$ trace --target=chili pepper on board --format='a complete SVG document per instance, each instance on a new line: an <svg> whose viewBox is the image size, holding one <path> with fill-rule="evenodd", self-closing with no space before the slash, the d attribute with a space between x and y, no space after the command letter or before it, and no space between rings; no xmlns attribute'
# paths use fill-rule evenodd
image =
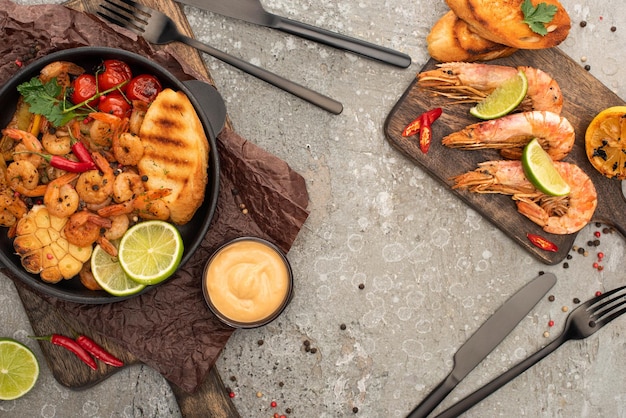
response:
<svg viewBox="0 0 626 418"><path fill-rule="evenodd" d="M100 360L106 364L117 367L121 367L125 364L121 360L117 358L103 348L90 338L84 335L80 335L76 338L76 342L83 348L96 358Z"/></svg>
<svg viewBox="0 0 626 418"><path fill-rule="evenodd" d="M559 251L557 245L537 234L527 233L528 239L537 247L546 251L555 252Z"/></svg>
<svg viewBox="0 0 626 418"><path fill-rule="evenodd" d="M53 344L64 348L75 354L76 356L93 370L97 370L97 365L95 361L91 356L78 342L71 338L63 335L57 334L53 334L46 336L30 337L39 340L43 340L51 342Z"/></svg>
<svg viewBox="0 0 626 418"><path fill-rule="evenodd" d="M416 118L405 127L402 133L403 137L413 136L419 133L419 141L420 149L423 153L427 153L432 140L432 132L431 125L442 115L442 108L435 108L422 114Z"/></svg>

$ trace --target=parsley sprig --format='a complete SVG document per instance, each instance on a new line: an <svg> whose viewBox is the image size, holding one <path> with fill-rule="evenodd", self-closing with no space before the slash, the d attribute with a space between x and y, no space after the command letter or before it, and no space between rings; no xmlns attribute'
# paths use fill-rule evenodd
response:
<svg viewBox="0 0 626 418"><path fill-rule="evenodd" d="M558 9L555 5L551 5L544 2L539 4L535 7L531 2L531 0L524 0L521 6L521 9L524 15L523 22L527 24L532 31L540 35L545 36L548 32L545 24L551 22L555 15Z"/></svg>
<svg viewBox="0 0 626 418"><path fill-rule="evenodd" d="M59 85L56 78L44 83L37 77L33 77L31 80L18 85L17 90L23 97L25 102L30 105L29 111L34 114L39 114L45 117L54 127L62 127L76 117L86 117L90 112L97 111L92 107L87 104L95 99L99 98L115 90L122 91L121 88L129 82L127 80L105 91L99 91L94 95L81 103L73 105L69 100L67 96L67 88L64 95L63 88Z"/></svg>

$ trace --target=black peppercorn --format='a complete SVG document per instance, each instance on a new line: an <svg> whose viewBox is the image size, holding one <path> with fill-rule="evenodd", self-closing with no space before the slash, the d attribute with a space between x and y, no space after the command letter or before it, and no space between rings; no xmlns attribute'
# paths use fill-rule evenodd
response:
<svg viewBox="0 0 626 418"><path fill-rule="evenodd" d="M340 327L341 330L345 330L346 329L346 325L345 324L341 324Z"/></svg>
<svg viewBox="0 0 626 418"><path fill-rule="evenodd" d="M352 408L352 412L354 413L358 413L358 406L357 408L356 406Z"/></svg>
<svg viewBox="0 0 626 418"><path fill-rule="evenodd" d="M362 289L360 290L364 289L365 285L362 283L358 285L359 289Z"/></svg>
<svg viewBox="0 0 626 418"><path fill-rule="evenodd" d="M586 27L587 23L586 21L581 21L580 23L580 27L584 27L582 28Z"/></svg>
<svg viewBox="0 0 626 418"><path fill-rule="evenodd" d="M569 268L569 263L565 262L564 264L563 262L563 268L565 268L565 269Z"/></svg>
<svg viewBox="0 0 626 418"><path fill-rule="evenodd" d="M573 301L573 303L578 304L580 303L580 299L578 298L574 298Z"/></svg>
<svg viewBox="0 0 626 418"><path fill-rule="evenodd" d="M555 300L555 296L554 295L550 295L548 298L549 301L552 302Z"/></svg>

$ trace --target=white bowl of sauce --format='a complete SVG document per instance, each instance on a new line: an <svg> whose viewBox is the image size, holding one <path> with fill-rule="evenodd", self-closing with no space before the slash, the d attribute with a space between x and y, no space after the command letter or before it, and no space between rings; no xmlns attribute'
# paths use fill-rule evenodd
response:
<svg viewBox="0 0 626 418"><path fill-rule="evenodd" d="M291 299L293 291L293 276L290 264L282 251L272 243L257 237L241 237L233 240L218 248L206 264L203 275L203 290L206 302L213 313L224 323L235 328L254 328L268 324L281 314Z"/></svg>

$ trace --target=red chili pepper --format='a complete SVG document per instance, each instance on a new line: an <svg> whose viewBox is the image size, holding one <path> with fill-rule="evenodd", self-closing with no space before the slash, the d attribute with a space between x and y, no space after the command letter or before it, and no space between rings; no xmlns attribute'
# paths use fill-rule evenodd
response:
<svg viewBox="0 0 626 418"><path fill-rule="evenodd" d="M71 147L72 151L79 161L91 163L93 165L93 169L96 169L96 166L91 154L83 142L76 137L79 135L79 125L76 121L68 132L70 136L71 140ZM72 130L76 130L76 133L73 133Z"/></svg>
<svg viewBox="0 0 626 418"><path fill-rule="evenodd" d="M103 348L90 338L84 335L79 335L76 339L77 343L96 358L109 365L117 367L121 367L125 364L121 360L117 358Z"/></svg>
<svg viewBox="0 0 626 418"><path fill-rule="evenodd" d="M527 233L528 239L537 247L546 251L557 252L558 250L557 245L546 239L541 236L531 233Z"/></svg>
<svg viewBox="0 0 626 418"><path fill-rule="evenodd" d="M82 173L91 170L96 169L94 162L73 161L56 155L52 155L32 152L29 152L40 156L46 160L53 167L66 171L76 173Z"/></svg>
<svg viewBox="0 0 626 418"><path fill-rule="evenodd" d="M442 108L436 108L422 114L419 116L406 126L401 135L405 137L420 134L419 141L420 149L423 153L427 153L432 140L432 132L431 125L442 115Z"/></svg>
<svg viewBox="0 0 626 418"><path fill-rule="evenodd" d="M50 334L52 335L37 337L31 337L38 340L43 340L48 341L55 345L65 348L73 353L82 361L87 365L94 370L97 370L97 365L95 361L91 355L73 339L69 337L63 335L57 334Z"/></svg>

